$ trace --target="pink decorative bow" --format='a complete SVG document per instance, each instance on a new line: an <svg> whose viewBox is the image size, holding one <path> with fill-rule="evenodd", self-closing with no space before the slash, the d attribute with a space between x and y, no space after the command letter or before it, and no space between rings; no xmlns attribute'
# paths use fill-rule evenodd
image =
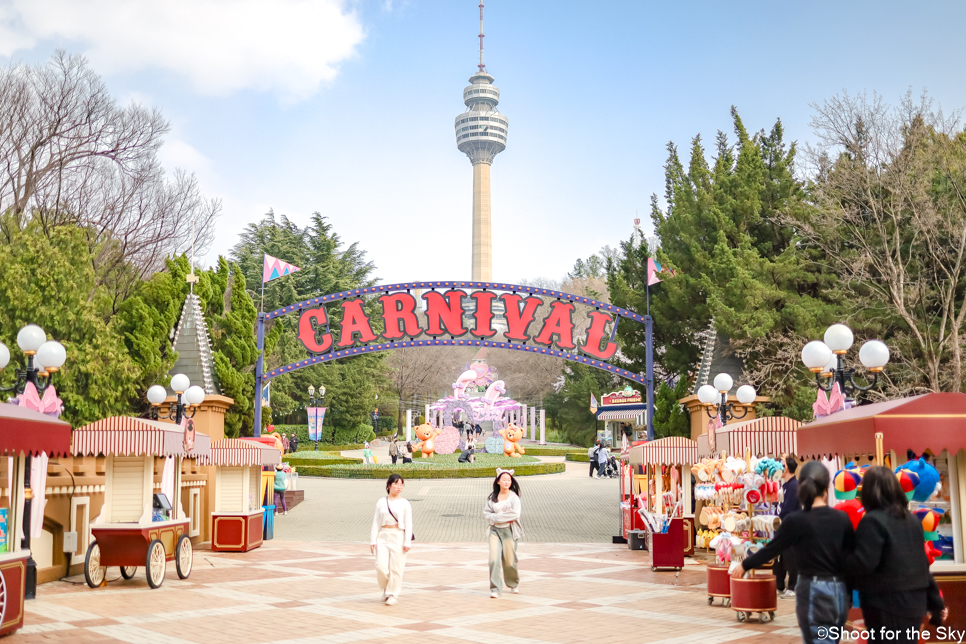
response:
<svg viewBox="0 0 966 644"><path fill-rule="evenodd" d="M34 384L28 381L25 386L24 391L19 397L19 405L54 417L59 417L63 409L62 401L57 396L55 388L52 385L47 387L42 398L40 396Z"/></svg>
<svg viewBox="0 0 966 644"><path fill-rule="evenodd" d="M846 409L847 405L838 383L836 382L832 387L830 396L826 397L825 393L822 389L818 389L817 399L813 406L813 411L816 418L826 416L839 411Z"/></svg>
<svg viewBox="0 0 966 644"><path fill-rule="evenodd" d="M709 420L708 425L708 439L709 449L713 451L716 449L716 429L723 427L719 416L715 414L714 418Z"/></svg>

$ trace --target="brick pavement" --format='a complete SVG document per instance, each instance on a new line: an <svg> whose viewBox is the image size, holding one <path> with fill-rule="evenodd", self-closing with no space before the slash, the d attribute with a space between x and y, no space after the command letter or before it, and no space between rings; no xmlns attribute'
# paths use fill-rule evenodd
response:
<svg viewBox="0 0 966 644"><path fill-rule="evenodd" d="M26 628L4 640L6 644L49 642L126 642L132 644L332 644L392 641L396 644L457 644L461 642L521 644L609 643L674 644L702 641L783 644L799 641L791 602L781 601L776 622L739 624L730 608L707 606L702 565L688 565L680 574L650 571L648 553L602 543L525 543L520 546L521 593L494 600L488 597L486 546L481 543L416 543L408 561L403 593L396 607L382 605L374 579L373 560L365 543L275 541L247 554L226 554L198 548L191 578L179 581L171 564L162 589L149 590L142 574L129 581L118 580L99 590L61 582L41 586L37 599L27 603ZM119 576L117 569L109 569L109 580Z"/></svg>

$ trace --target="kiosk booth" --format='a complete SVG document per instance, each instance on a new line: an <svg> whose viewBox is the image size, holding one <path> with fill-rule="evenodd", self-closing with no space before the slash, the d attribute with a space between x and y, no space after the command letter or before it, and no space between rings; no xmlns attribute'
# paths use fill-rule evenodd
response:
<svg viewBox="0 0 966 644"><path fill-rule="evenodd" d="M163 583L167 561L175 560L178 577L187 578L192 568L193 553L188 531L189 522L181 503L181 459L188 458L206 462L210 455L210 438L197 432L189 419L184 426L133 417L110 417L75 430L72 452L76 456L106 456L105 498L101 513L90 525L93 538L86 555L84 568L85 580L93 588L103 585L107 566L119 566L124 579L132 579L138 566L144 566L149 587L157 588Z"/></svg>
<svg viewBox="0 0 966 644"><path fill-rule="evenodd" d="M963 542L964 526L963 501L966 495L966 393L930 393L896 400L860 406L828 415L802 426L798 431L798 455L804 458L832 460L827 466L839 469L852 460L859 466L880 460L892 470L912 459L906 455L910 451L917 458L925 455L929 463L939 471L941 488L939 493L916 505L944 510L944 516L936 532L947 542L952 541L952 548L936 559L930 568L950 612L944 626L961 630L966 628L966 553ZM830 496L830 504L835 505L837 501Z"/></svg>
<svg viewBox="0 0 966 644"><path fill-rule="evenodd" d="M0 617L0 635L6 635L23 627L26 569L29 550L22 550L24 500L31 491L25 489L25 473L26 457L46 454L53 457L66 456L70 453L71 429L69 424L42 413L11 404L1 403L0 408L0 454L8 458L0 459L0 483L4 492L0 501ZM43 517L42 508L39 517Z"/></svg>
<svg viewBox="0 0 966 644"><path fill-rule="evenodd" d="M646 405L640 392L627 387L623 390L601 395L601 406L592 405L591 410L595 416L595 420L604 422L603 429L597 428L597 439L603 444L613 447L619 443L626 427L630 427L630 432L633 440L646 440Z"/></svg>
<svg viewBox="0 0 966 644"><path fill-rule="evenodd" d="M255 441L235 439L222 439L211 444L210 464L215 466L215 508L211 515L212 551L223 551L245 552L260 546L263 541L263 498L265 494L262 483L262 467L267 466L273 467L281 462L281 453L278 449Z"/></svg>

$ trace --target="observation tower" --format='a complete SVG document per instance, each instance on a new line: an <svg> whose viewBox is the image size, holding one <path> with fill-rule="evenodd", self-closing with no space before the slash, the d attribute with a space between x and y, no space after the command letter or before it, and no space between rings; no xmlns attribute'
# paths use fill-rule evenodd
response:
<svg viewBox="0 0 966 644"><path fill-rule="evenodd" d="M469 79L470 85L463 90L463 100L467 109L455 118L455 132L458 149L467 155L473 167L473 228L472 251L472 281L492 281L490 167L496 155L506 149L508 119L497 110L500 94L499 90L493 83L494 79L487 71L483 61L483 2L479 4L480 14L480 48L478 72Z"/></svg>

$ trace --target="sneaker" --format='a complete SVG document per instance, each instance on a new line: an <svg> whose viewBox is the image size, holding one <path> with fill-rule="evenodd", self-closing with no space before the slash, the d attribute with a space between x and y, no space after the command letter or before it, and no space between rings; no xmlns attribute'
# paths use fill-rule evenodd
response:
<svg viewBox="0 0 966 644"><path fill-rule="evenodd" d="M795 598L796 596L794 591L789 589L790 590L785 590L780 596L780 597L785 598Z"/></svg>
<svg viewBox="0 0 966 644"><path fill-rule="evenodd" d="M496 590L491 590L490 597L493 598L498 598L500 597L500 593Z"/></svg>
<svg viewBox="0 0 966 644"><path fill-rule="evenodd" d="M386 600L385 604L389 606L395 605L398 603L398 599L393 595L389 595L387 599Z"/></svg>
<svg viewBox="0 0 966 644"><path fill-rule="evenodd" d="M511 589L511 593L514 594L519 594L519 587L515 587Z"/></svg>
<svg viewBox="0 0 966 644"><path fill-rule="evenodd" d="M287 515L288 513L288 511L287 510L282 514Z"/></svg>

